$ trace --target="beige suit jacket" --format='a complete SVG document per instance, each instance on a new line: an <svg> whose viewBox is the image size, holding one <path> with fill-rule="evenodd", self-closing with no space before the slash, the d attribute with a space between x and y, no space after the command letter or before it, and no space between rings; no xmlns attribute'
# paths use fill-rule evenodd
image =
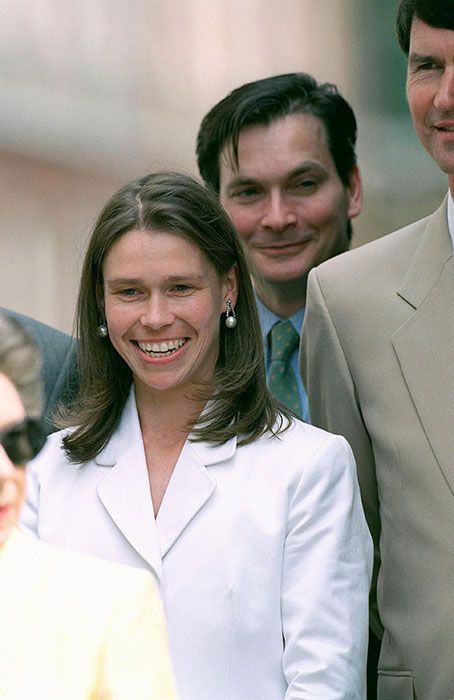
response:
<svg viewBox="0 0 454 700"><path fill-rule="evenodd" d="M174 700L176 696L168 656L165 631L159 596L150 574L70 552L38 542L16 530L0 550L0 700Z"/></svg>
<svg viewBox="0 0 454 700"><path fill-rule="evenodd" d="M382 622L384 633L379 669L379 697L383 700L406 700L413 697L429 700L454 699L454 258L447 226L446 200L432 216L372 243L324 263L310 274L301 356L302 373L308 391L311 420L316 425L347 437L355 454L366 515L375 542L378 577L377 590L372 601L372 625L379 634Z"/></svg>

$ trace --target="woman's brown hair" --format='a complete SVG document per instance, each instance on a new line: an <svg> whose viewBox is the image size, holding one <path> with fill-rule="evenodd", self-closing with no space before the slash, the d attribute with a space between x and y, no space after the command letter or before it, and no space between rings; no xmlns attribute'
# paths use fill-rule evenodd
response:
<svg viewBox="0 0 454 700"><path fill-rule="evenodd" d="M226 329L224 313L220 318L220 352L213 380L209 386L200 387L200 397L210 403L191 427L191 440L220 444L238 434L240 443L250 442L268 430L279 433L288 422L285 412L283 417L266 387L262 340L254 293L242 248L233 225L214 194L190 176L171 172L163 172L145 176L128 184L112 197L99 216L89 241L82 272L76 316L76 324L79 346L80 391L77 399L63 417L61 425L78 426L64 438L64 447L71 461L81 463L97 455L109 439L118 423L132 384L131 370L114 348L109 339L99 337L96 332L101 319L104 260L111 246L120 236L134 229L168 231L180 235L198 248L221 276L236 265L239 291L236 307L237 325L235 329Z"/></svg>

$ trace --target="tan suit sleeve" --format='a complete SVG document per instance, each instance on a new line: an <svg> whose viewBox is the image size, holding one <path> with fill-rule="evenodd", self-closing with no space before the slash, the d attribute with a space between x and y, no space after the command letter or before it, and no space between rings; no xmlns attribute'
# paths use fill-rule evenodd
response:
<svg viewBox="0 0 454 700"><path fill-rule="evenodd" d="M159 596L154 582L148 573L130 569L134 576L119 594L117 603L112 612L110 624L106 634L105 645L101 655L98 677L98 686L91 700L171 700L177 698L167 645L167 635Z"/></svg>
<svg viewBox="0 0 454 700"><path fill-rule="evenodd" d="M371 627L378 636L382 636L382 628L377 611L376 598L376 583L379 564L379 547L380 525L374 455L370 438L362 417L356 394L354 383L338 332L325 299L317 270L313 270L309 276L307 302L301 340L300 367L308 398L311 423L333 433L343 435L351 445L356 460L362 499L367 521L374 541L374 573L371 591Z"/></svg>

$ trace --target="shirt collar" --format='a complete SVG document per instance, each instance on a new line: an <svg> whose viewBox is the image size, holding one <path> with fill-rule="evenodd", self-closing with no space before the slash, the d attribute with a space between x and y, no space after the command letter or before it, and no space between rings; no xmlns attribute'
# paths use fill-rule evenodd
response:
<svg viewBox="0 0 454 700"><path fill-rule="evenodd" d="M267 307L256 293L256 300L260 318L262 335L265 342L271 329L278 321L287 320L280 317ZM301 329L304 318L305 308L304 306L288 318L291 322L299 336L301 333Z"/></svg>
<svg viewBox="0 0 454 700"><path fill-rule="evenodd" d="M447 205L447 209L448 227L454 251L454 202L452 192L448 191Z"/></svg>

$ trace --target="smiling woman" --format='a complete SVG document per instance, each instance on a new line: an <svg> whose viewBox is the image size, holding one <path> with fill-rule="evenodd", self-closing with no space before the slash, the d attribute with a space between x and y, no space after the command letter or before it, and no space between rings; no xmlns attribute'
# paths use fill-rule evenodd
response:
<svg viewBox="0 0 454 700"><path fill-rule="evenodd" d="M188 176L165 172L138 179L115 194L100 215L89 242L82 275L78 305L80 396L65 418L68 428L51 437L43 453L31 465L24 525L44 540L153 571L161 586L179 692L184 700L284 700L302 697L362 698L364 691L368 593L371 569L371 542L362 510L353 459L346 441L298 421L271 398L266 387L261 334L251 281L237 233L214 195Z"/></svg>
<svg viewBox="0 0 454 700"><path fill-rule="evenodd" d="M107 254L103 270L104 282L104 305L111 343L132 370L137 398L147 393L155 401L155 391L171 390L181 397L195 397L199 386L205 383L209 384L214 373L219 353L219 320L229 299L236 304L236 267L219 276L200 250L177 234L161 231L133 230L122 235L112 246Z"/></svg>

